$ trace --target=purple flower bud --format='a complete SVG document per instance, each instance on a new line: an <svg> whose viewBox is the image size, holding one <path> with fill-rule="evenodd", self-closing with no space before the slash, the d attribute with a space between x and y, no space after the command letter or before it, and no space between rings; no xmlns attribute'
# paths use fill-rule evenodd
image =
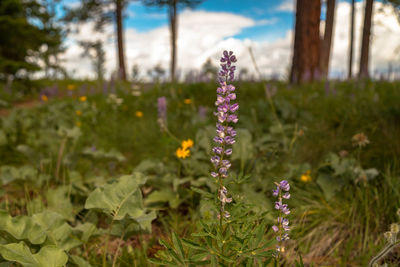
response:
<svg viewBox="0 0 400 267"><path fill-rule="evenodd" d="M219 169L219 173L225 175L227 174L227 168L223 167Z"/></svg>
<svg viewBox="0 0 400 267"><path fill-rule="evenodd" d="M231 155L232 153L232 149L230 148L226 150L225 151L226 156L227 155Z"/></svg>
<svg viewBox="0 0 400 267"><path fill-rule="evenodd" d="M230 105L230 111L232 112L236 112L237 111L239 107L238 103L234 103L236 104Z"/></svg>
<svg viewBox="0 0 400 267"><path fill-rule="evenodd" d="M238 121L238 119L236 115L229 115L227 119L228 123L229 122L237 123Z"/></svg>
<svg viewBox="0 0 400 267"><path fill-rule="evenodd" d="M214 137L213 141L214 139L214 142L222 144L224 140L223 138L217 136L215 137Z"/></svg>
<svg viewBox="0 0 400 267"><path fill-rule="evenodd" d="M273 225L272 228L274 232L276 232L280 229L275 225Z"/></svg>
<svg viewBox="0 0 400 267"><path fill-rule="evenodd" d="M277 190L273 190L273 196L278 196L279 192L279 188L275 189Z"/></svg>
<svg viewBox="0 0 400 267"><path fill-rule="evenodd" d="M289 181L283 180L282 180L279 185L281 189L285 191L289 191L290 190L290 186L288 182Z"/></svg>
<svg viewBox="0 0 400 267"><path fill-rule="evenodd" d="M222 163L223 166L228 169L231 167L231 164L229 160L223 160Z"/></svg>
<svg viewBox="0 0 400 267"><path fill-rule="evenodd" d="M213 156L211 159L211 162L216 166L219 164L220 160L221 159L217 156Z"/></svg>
<svg viewBox="0 0 400 267"><path fill-rule="evenodd" d="M214 147L213 150L214 153L217 154L221 154L223 150L222 147Z"/></svg>
<svg viewBox="0 0 400 267"><path fill-rule="evenodd" d="M236 98L236 94L235 93L231 93L226 97L229 98L231 100L235 100Z"/></svg>
<svg viewBox="0 0 400 267"><path fill-rule="evenodd" d="M226 136L224 140L225 140L225 143L231 145L235 143L235 139L230 136Z"/></svg>
<svg viewBox="0 0 400 267"><path fill-rule="evenodd" d="M211 172L211 176L215 178L219 175L215 172Z"/></svg>
<svg viewBox="0 0 400 267"><path fill-rule="evenodd" d="M286 192L282 197L286 199L290 199L290 193L288 192Z"/></svg>

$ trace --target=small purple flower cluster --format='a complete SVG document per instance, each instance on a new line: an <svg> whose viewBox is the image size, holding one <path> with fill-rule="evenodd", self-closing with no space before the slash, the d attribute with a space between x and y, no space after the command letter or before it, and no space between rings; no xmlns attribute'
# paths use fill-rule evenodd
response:
<svg viewBox="0 0 400 267"><path fill-rule="evenodd" d="M230 214L226 211L224 211L224 207L225 203L229 203L233 200L227 197L228 191L222 184L222 179L227 177L229 168L232 166L228 159L223 158L232 154L232 149L226 147L235 143L236 131L229 124L238 122L238 117L234 114L240 106L236 103L231 102L236 99L235 86L227 84L228 81L232 81L234 78L234 74L236 67L231 64L237 61L231 50L230 52L224 51L223 56L220 60L221 66L218 80L220 85L217 89L217 99L215 103L218 111L213 113L217 118L216 131L217 135L213 139L217 145L212 149L214 154L211 160L212 164L214 165L215 171L211 172L211 176L219 179L220 187L218 192L221 203L221 213L225 218L229 218Z"/></svg>
<svg viewBox="0 0 400 267"><path fill-rule="evenodd" d="M165 96L161 96L163 97L159 97L157 102L158 112L158 122L160 126L161 130L161 131L165 131L167 128L167 101Z"/></svg>
<svg viewBox="0 0 400 267"><path fill-rule="evenodd" d="M289 191L290 189L290 185L287 180L283 180L279 183L280 184L276 183L277 187L273 192L273 196L278 197L278 201L275 204L275 209L279 211L279 215L277 219L277 225L273 225L272 228L274 232L278 232L278 236L276 238L279 243L277 246L277 252L283 252L284 248L281 244L281 242L289 239L288 231L290 230L289 225L289 220L283 216L290 214L290 211L287 204L283 204L282 201L284 199L289 199L290 195Z"/></svg>

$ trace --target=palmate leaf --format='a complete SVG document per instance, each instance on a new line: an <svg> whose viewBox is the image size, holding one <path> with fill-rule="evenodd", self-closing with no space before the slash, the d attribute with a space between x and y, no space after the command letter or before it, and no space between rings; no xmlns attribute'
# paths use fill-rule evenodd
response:
<svg viewBox="0 0 400 267"><path fill-rule="evenodd" d="M58 248L54 246L48 246L42 247L38 253L32 254L28 246L23 242L18 243L13 243L5 245L0 245L0 253L4 259L22 264L25 267L59 267L63 266L67 263L68 259L67 254L63 250Z"/></svg>
<svg viewBox="0 0 400 267"><path fill-rule="evenodd" d="M86 201L85 206L86 209L98 209L113 217L113 220L122 220L127 215L134 219L143 215L144 213L144 209L142 195L139 186L145 184L146 178L142 173L133 173L135 174L121 176L118 180L110 184L107 184L100 188L95 189L94 191L90 193Z"/></svg>

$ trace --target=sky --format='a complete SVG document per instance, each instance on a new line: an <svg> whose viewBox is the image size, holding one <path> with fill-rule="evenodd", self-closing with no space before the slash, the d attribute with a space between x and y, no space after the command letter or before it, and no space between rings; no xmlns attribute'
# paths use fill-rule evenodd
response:
<svg viewBox="0 0 400 267"><path fill-rule="evenodd" d="M209 57L216 66L223 50L233 50L238 58L238 70L246 68L250 74L255 74L255 69L250 57L249 48L253 51L258 66L265 77L272 77L286 78L290 65L294 34L295 0L206 0L193 9L183 8L179 9L178 26L178 44L177 66L182 78L189 70L199 70ZM132 71L132 67L138 64L141 77L146 77L147 71L160 64L167 72L170 60L170 45L167 12L166 8L151 7L143 6L140 1L132 1L125 10L124 31L127 70L128 76ZM87 40L102 40L105 45L107 78L116 70L116 53L115 24L109 24L102 33L95 32L91 23L75 25L80 32L68 34L66 42L66 50L62 56L67 71L77 78L91 78L96 77L90 60L82 56L82 49L76 42ZM372 73L385 72L389 64L400 65L400 25L391 6L375 1L372 34L370 69ZM337 0L336 12L330 69L330 77L344 77L347 72L350 12L350 2L342 0ZM357 72L364 8L363 1L356 1L355 54L353 72ZM64 0L63 4L74 7L79 6L79 2L75 0ZM321 19L325 17L323 7ZM320 23L322 33L324 23Z"/></svg>

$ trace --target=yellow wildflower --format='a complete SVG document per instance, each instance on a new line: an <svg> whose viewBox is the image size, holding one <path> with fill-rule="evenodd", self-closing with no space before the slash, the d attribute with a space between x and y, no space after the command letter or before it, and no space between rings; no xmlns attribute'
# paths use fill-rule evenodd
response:
<svg viewBox="0 0 400 267"><path fill-rule="evenodd" d="M80 110L76 110L76 114L77 116L81 116L82 112Z"/></svg>
<svg viewBox="0 0 400 267"><path fill-rule="evenodd" d="M183 140L181 144L182 148L184 149L191 148L194 144L193 140L189 139L185 140Z"/></svg>
<svg viewBox="0 0 400 267"><path fill-rule="evenodd" d="M76 86L77 85L71 84L70 83L67 87L68 90L75 90Z"/></svg>
<svg viewBox="0 0 400 267"><path fill-rule="evenodd" d="M81 96L79 99L79 101L84 102L88 99L87 98L86 96Z"/></svg>
<svg viewBox="0 0 400 267"><path fill-rule="evenodd" d="M176 156L179 158L183 158L183 159L190 156L190 151L184 148L181 148L181 147L177 149L176 152Z"/></svg>
<svg viewBox="0 0 400 267"><path fill-rule="evenodd" d="M139 111L136 111L135 115L137 115L135 116L139 118L143 117L143 112Z"/></svg>
<svg viewBox="0 0 400 267"><path fill-rule="evenodd" d="M45 95L41 95L41 99L43 102L47 102L48 101L48 97Z"/></svg>
<svg viewBox="0 0 400 267"><path fill-rule="evenodd" d="M192 102L192 100L188 98L186 99L184 99L184 103L187 104L191 104Z"/></svg>
<svg viewBox="0 0 400 267"><path fill-rule="evenodd" d="M81 125L82 125L80 121L78 121L75 123L77 127L81 127Z"/></svg>
<svg viewBox="0 0 400 267"><path fill-rule="evenodd" d="M308 170L303 174L301 175L300 180L303 182L308 183L306 182L311 182L312 180L311 175L310 177L311 172L312 171Z"/></svg>

